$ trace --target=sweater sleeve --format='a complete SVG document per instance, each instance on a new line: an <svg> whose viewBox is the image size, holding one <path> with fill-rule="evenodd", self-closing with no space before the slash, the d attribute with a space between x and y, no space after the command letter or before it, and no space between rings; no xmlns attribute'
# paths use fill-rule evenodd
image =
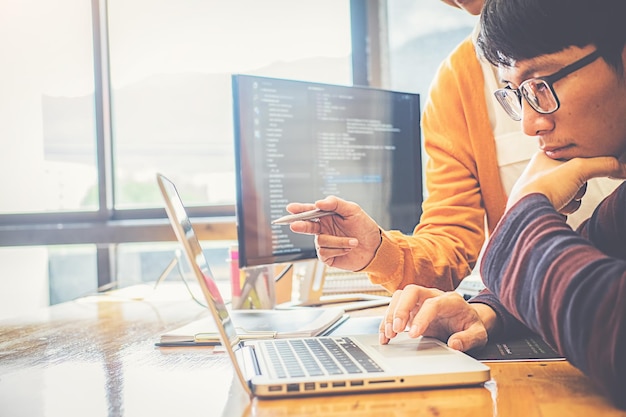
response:
<svg viewBox="0 0 626 417"><path fill-rule="evenodd" d="M485 284L511 314L550 343L575 366L585 373L622 408L626 408L626 356L622 353L626 351L626 264L623 251L618 257L602 251L626 233L626 188L623 184L602 203L581 231L582 235L571 230L543 194L532 194L519 201L504 217L496 229L484 254L481 271Z"/></svg>

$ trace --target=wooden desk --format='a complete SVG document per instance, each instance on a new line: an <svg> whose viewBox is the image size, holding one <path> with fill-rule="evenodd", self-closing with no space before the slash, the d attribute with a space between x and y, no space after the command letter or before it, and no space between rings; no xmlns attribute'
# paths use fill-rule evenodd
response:
<svg viewBox="0 0 626 417"><path fill-rule="evenodd" d="M89 297L51 307L31 316L0 321L0 416L75 416L185 416L261 416L522 416L626 416L615 408L590 385L588 379L566 362L520 363L491 364L493 378L485 387L397 392L281 400L249 400L234 380L231 366L224 354L213 352L211 348L158 348L153 345L161 333L207 315L205 311L177 289L165 284L154 293L150 287L139 287L139 295L126 292ZM147 295L151 295L145 300L132 300Z"/></svg>

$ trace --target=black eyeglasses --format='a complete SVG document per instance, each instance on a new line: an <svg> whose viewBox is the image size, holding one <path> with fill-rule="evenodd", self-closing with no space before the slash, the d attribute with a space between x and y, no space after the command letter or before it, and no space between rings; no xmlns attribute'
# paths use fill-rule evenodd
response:
<svg viewBox="0 0 626 417"><path fill-rule="evenodd" d="M509 87L499 89L494 92L495 97L507 113L513 120L520 121L522 118L522 97L526 100L533 109L539 113L544 114L550 114L558 110L560 103L552 85L557 81L593 62L601 56L597 50L575 62L548 76L529 79L521 83L517 89L513 89Z"/></svg>

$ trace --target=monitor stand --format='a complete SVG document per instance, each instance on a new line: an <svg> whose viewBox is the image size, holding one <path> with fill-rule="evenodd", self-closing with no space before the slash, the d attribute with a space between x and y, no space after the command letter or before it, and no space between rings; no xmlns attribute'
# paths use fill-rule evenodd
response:
<svg viewBox="0 0 626 417"><path fill-rule="evenodd" d="M278 305L277 308L285 308L312 307L330 305L337 305L341 307L346 311L351 311L388 305L390 300L390 296L385 296L361 293L336 294L330 295L323 295L324 284L328 268L325 264L318 260L311 260L294 264L293 281L294 291L292 297L292 301Z"/></svg>

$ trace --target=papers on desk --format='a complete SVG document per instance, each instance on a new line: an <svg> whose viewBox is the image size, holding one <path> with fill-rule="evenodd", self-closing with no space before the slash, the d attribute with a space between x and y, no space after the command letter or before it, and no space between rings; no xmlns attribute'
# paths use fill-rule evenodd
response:
<svg viewBox="0 0 626 417"><path fill-rule="evenodd" d="M342 308L336 307L332 308L306 308L290 310L231 310L231 317L241 340L296 337L306 337L322 335L342 322L348 317ZM157 346L209 346L221 344L213 318L209 316L173 330L160 336Z"/></svg>
<svg viewBox="0 0 626 417"><path fill-rule="evenodd" d="M502 361L543 361L562 360L566 359L544 341L539 335L529 335L516 339L498 342L490 342L482 349L468 352L469 355L483 362Z"/></svg>

